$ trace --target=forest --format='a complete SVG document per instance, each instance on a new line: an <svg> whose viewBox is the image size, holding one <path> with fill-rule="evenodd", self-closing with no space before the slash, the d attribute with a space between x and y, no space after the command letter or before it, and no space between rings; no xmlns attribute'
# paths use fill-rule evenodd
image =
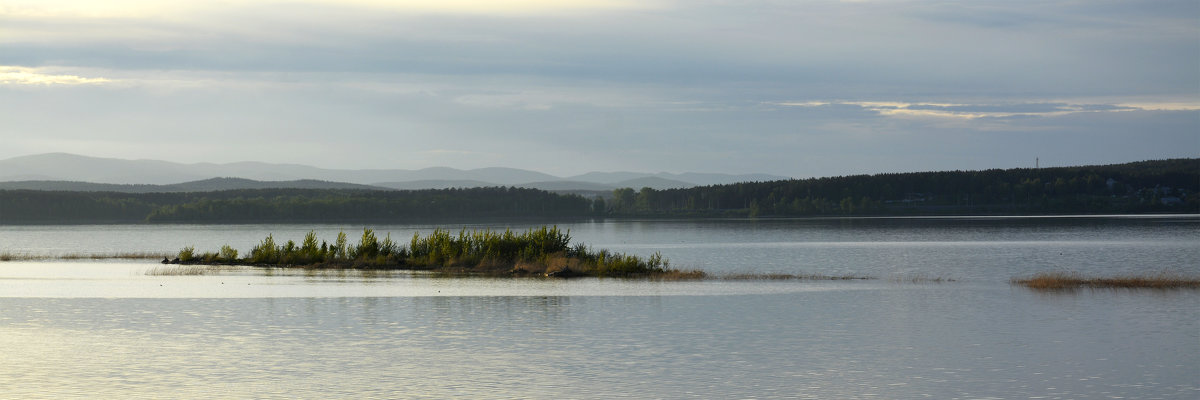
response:
<svg viewBox="0 0 1200 400"><path fill-rule="evenodd" d="M590 215L591 201L579 196L561 195L534 189L493 187L485 188L400 191L283 189L234 190L211 192L163 193L72 192L19 190L0 191L0 223L12 224L61 223L241 223L326 222L401 222L472 218L557 218Z"/></svg>
<svg viewBox="0 0 1200 400"><path fill-rule="evenodd" d="M532 189L504 187L402 191L334 189L254 189L207 192L137 193L16 190L0 190L0 224L157 223L409 222L499 218L567 219L571 218L754 217L1009 214L1014 215L1128 213L1200 213L1200 159L1174 159L1110 165L1053 168L1032 168L878 174L744 183L664 190L627 188L614 190L610 196L585 197Z"/></svg>
<svg viewBox="0 0 1200 400"><path fill-rule="evenodd" d="M619 188L605 207L611 215L672 216L822 216L845 215L912 215L1120 213L1171 212L1198 213L1200 206L1200 159L1175 159L1111 165L1052 168L1032 168L880 174L765 182L756 182L667 190Z"/></svg>

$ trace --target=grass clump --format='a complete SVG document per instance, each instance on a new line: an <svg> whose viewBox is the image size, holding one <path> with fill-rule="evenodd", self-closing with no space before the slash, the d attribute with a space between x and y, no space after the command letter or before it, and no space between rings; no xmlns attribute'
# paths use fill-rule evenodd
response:
<svg viewBox="0 0 1200 400"><path fill-rule="evenodd" d="M212 265L165 265L152 268L146 271L145 275L156 276L192 276L205 275L219 272L221 267Z"/></svg>
<svg viewBox="0 0 1200 400"><path fill-rule="evenodd" d="M732 280L822 280L870 280L875 278L869 276L851 275L843 275L837 276L814 274L799 274L763 273L759 274L755 273L740 273L738 274L731 274L722 276L721 279Z"/></svg>
<svg viewBox="0 0 1200 400"><path fill-rule="evenodd" d="M1200 278L1167 273L1137 276L1137 275L1109 277L1087 277L1075 272L1050 272L1036 274L1027 278L1014 278L1009 283L1039 290L1069 290L1082 288L1135 289L1200 289Z"/></svg>
<svg viewBox="0 0 1200 400"><path fill-rule="evenodd" d="M956 279L939 276L934 276L918 273L916 274L899 274L889 277L888 282L906 284L937 284L951 282L956 282Z"/></svg>
<svg viewBox="0 0 1200 400"><path fill-rule="evenodd" d="M46 254L14 253L10 252L0 252L0 262L15 261L54 260L100 260L123 259L132 260L155 259L160 259L165 257L167 253L155 252L129 252L107 253L71 253L54 255Z"/></svg>

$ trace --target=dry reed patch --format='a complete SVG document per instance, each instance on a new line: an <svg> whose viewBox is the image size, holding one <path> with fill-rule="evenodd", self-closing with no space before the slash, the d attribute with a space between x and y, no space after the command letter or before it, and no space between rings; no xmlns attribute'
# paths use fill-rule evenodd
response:
<svg viewBox="0 0 1200 400"><path fill-rule="evenodd" d="M510 265L513 265L505 262L494 258L485 258L479 261L476 268L483 271L502 271ZM520 263L513 266L513 272L516 273L521 267Z"/></svg>
<svg viewBox="0 0 1200 400"><path fill-rule="evenodd" d="M141 252L99 253L71 253L55 255L3 252L0 255L0 261L24 261L47 260L104 260L117 259L140 260L159 260L165 258L169 258L167 253Z"/></svg>
<svg viewBox="0 0 1200 400"><path fill-rule="evenodd" d="M145 275L152 276L195 276L213 274L217 273L221 271L221 267L213 265L165 265L151 268L146 271Z"/></svg>
<svg viewBox="0 0 1200 400"><path fill-rule="evenodd" d="M561 274L570 271L568 258L563 253L559 252L545 256L543 261L545 274Z"/></svg>
<svg viewBox="0 0 1200 400"><path fill-rule="evenodd" d="M59 259L59 257L50 255L41 254L21 253L5 252L0 254L0 262L13 261L35 261Z"/></svg>
<svg viewBox="0 0 1200 400"><path fill-rule="evenodd" d="M672 281L701 280L705 279L709 276L706 272L699 270L678 270L672 269L664 272L651 275L651 279L659 280Z"/></svg>
<svg viewBox="0 0 1200 400"><path fill-rule="evenodd" d="M955 279L938 276L931 276L923 274L913 274L909 275L900 274L889 277L888 281L893 283L912 284L937 284L957 281Z"/></svg>
<svg viewBox="0 0 1200 400"><path fill-rule="evenodd" d="M812 274L803 274L797 275L789 274L767 273L762 274L752 273L743 273L741 274L730 274L722 276L720 279L731 280L869 280L874 278L868 276L848 275L836 276Z"/></svg>
<svg viewBox="0 0 1200 400"><path fill-rule="evenodd" d="M519 275L530 274L543 274L547 271L547 267L545 265L538 263L526 261L517 261L512 268L512 272ZM495 266L500 266L500 263L496 263Z"/></svg>
<svg viewBox="0 0 1200 400"><path fill-rule="evenodd" d="M1015 278L1010 281L1011 284L1024 286L1032 289L1045 290L1065 290L1081 288L1142 289L1200 289L1200 277L1192 277L1168 273L1140 276L1088 277L1072 272L1051 272L1036 274L1028 278Z"/></svg>
<svg viewBox="0 0 1200 400"><path fill-rule="evenodd" d="M98 253L94 254L82 253L73 253L61 255L55 258L66 260L76 260L89 259L94 260L117 259L128 259L132 260L153 259L160 259L169 258L168 253L140 252L120 252L118 253Z"/></svg>

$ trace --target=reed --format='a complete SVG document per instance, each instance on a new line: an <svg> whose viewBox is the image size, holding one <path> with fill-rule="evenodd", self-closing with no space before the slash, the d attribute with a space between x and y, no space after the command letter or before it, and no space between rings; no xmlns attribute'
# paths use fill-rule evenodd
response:
<svg viewBox="0 0 1200 400"><path fill-rule="evenodd" d="M161 259L167 257L169 253L159 252L129 252L107 253L71 253L52 255L40 254L0 252L0 262L5 261L23 261L46 260L108 260L117 259L138 260Z"/></svg>
<svg viewBox="0 0 1200 400"><path fill-rule="evenodd" d="M871 280L875 278L869 276L855 275L843 275L837 276L831 275L809 274L800 274L796 275L792 274L766 273L759 274L757 273L741 273L737 274L729 274L721 276L720 279L729 280L824 280Z"/></svg>
<svg viewBox="0 0 1200 400"><path fill-rule="evenodd" d="M918 273L916 274L902 274L894 275L888 278L888 281L893 283L912 284L937 284L951 282L956 282L956 280L952 278L948 278L940 276L934 276Z"/></svg>
<svg viewBox="0 0 1200 400"><path fill-rule="evenodd" d="M1159 273L1151 275L1133 275L1109 277L1089 277L1073 272L1048 272L1036 274L1027 278L1016 278L1009 280L1011 284L1023 286L1033 289L1042 290L1068 290L1082 288L1142 289L1200 289L1200 277L1193 277L1170 273Z"/></svg>
<svg viewBox="0 0 1200 400"><path fill-rule="evenodd" d="M221 270L220 266L210 265L165 265L154 267L146 271L145 275L156 276L196 276L219 273Z"/></svg>
<svg viewBox="0 0 1200 400"><path fill-rule="evenodd" d="M657 280L672 281L682 281L703 280L709 277L706 272L699 270L683 270L671 269L653 276L652 278Z"/></svg>

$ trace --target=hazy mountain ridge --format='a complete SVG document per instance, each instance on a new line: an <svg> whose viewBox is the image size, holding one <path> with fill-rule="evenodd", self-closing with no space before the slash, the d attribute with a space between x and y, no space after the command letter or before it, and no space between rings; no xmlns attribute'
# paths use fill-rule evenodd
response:
<svg viewBox="0 0 1200 400"><path fill-rule="evenodd" d="M622 218L671 217L691 218L991 215L995 216L1169 213L1200 214L1200 159L1171 159L1108 165L877 174L704 186L670 190L645 189L621 191L550 191L515 187L468 188L457 190L356 190L281 188L162 193L135 193L28 190L0 190L0 224L49 223L283 223L382 221L403 222L484 218L538 218L561 219L604 217ZM253 183L239 179L201 180L202 184Z"/></svg>
<svg viewBox="0 0 1200 400"><path fill-rule="evenodd" d="M37 180L0 182L0 190L29 190L52 191L93 192L143 193L207 192L212 191L250 189L330 189L353 190L388 190L388 188L375 186L314 180L272 181L259 181L241 178L212 178L203 180L167 185L145 184L115 184L67 181L53 181Z"/></svg>
<svg viewBox="0 0 1200 400"><path fill-rule="evenodd" d="M787 177L758 174L739 175L706 173L671 173L595 172L565 178L534 171L497 167L462 170L445 167L434 167L415 170L387 169L344 170L328 169L296 164L276 164L257 162L240 162L224 164L206 163L187 164L157 160L127 160L91 157L64 153L49 153L0 160L0 182L24 182L25 186L98 188L103 191L128 191L148 189L122 186L154 185L169 186L195 183L220 177L231 177L259 182L253 183L228 181L229 186L215 185L213 190L259 187L266 183L293 182L295 188L312 188L301 182L318 181L373 186L368 188L416 189L464 187L511 186L556 190L608 190L624 187L664 189L753 181L788 179ZM178 188L164 188L168 191L191 190ZM81 183L115 186L88 186ZM280 188L268 184L266 188Z"/></svg>
<svg viewBox="0 0 1200 400"><path fill-rule="evenodd" d="M390 189L401 190L438 189L461 188L480 187L497 186L489 182L474 180L451 180L425 179L423 180L393 182L383 182L377 183L374 185Z"/></svg>
<svg viewBox="0 0 1200 400"><path fill-rule="evenodd" d="M733 174L699 173L692 172L677 174L662 172L652 174L622 171L616 172L591 172L565 178L571 180L606 183L622 187L632 187L619 185L623 182L647 178L657 178L672 181L689 183L695 186L701 186L732 183L766 181L783 180L790 179L790 177L762 174Z"/></svg>

